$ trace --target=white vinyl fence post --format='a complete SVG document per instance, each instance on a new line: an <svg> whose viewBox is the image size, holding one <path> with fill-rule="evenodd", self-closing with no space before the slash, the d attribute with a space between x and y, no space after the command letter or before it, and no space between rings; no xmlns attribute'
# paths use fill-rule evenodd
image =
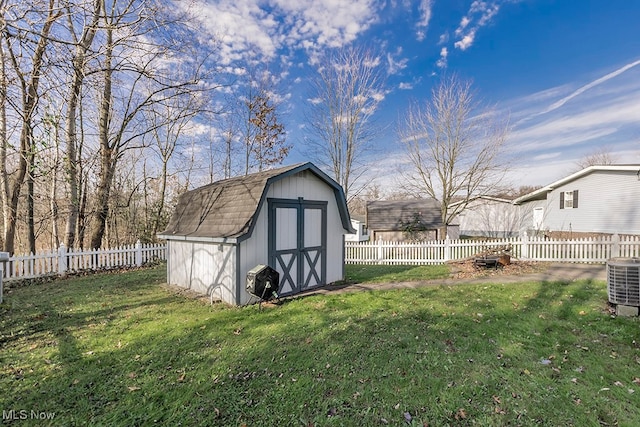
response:
<svg viewBox="0 0 640 427"><path fill-rule="evenodd" d="M451 259L451 242L449 238L449 237L448 233L445 237L444 244L444 262L450 261Z"/></svg>
<svg viewBox="0 0 640 427"><path fill-rule="evenodd" d="M521 252L520 257L525 260L530 257L529 256L528 233L525 230L522 235L521 244Z"/></svg>
<svg viewBox="0 0 640 427"><path fill-rule="evenodd" d="M137 240L136 244L135 245L135 263L137 267L143 266L142 265L143 260L142 255L142 245L140 240Z"/></svg>
<svg viewBox="0 0 640 427"><path fill-rule="evenodd" d="M611 254L611 258L620 257L620 236L618 233L614 233L612 237Z"/></svg>
<svg viewBox="0 0 640 427"><path fill-rule="evenodd" d="M67 249L66 248L63 243L61 244L58 250L58 274L62 274L66 272L68 267Z"/></svg>
<svg viewBox="0 0 640 427"><path fill-rule="evenodd" d="M383 242L382 237L379 237L377 241L377 262L378 264L382 264L383 256Z"/></svg>

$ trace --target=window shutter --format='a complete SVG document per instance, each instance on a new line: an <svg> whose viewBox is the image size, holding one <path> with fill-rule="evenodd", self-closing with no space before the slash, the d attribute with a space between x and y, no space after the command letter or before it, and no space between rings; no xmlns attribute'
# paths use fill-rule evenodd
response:
<svg viewBox="0 0 640 427"><path fill-rule="evenodd" d="M564 191L561 191L560 194L560 209L564 209L564 195L565 195Z"/></svg>
<svg viewBox="0 0 640 427"><path fill-rule="evenodd" d="M573 209L578 208L578 190L574 190L573 193Z"/></svg>

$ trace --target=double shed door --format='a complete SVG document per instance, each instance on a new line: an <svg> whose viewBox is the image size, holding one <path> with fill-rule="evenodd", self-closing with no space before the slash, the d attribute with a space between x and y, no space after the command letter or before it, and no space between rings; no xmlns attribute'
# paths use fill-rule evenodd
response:
<svg viewBox="0 0 640 427"><path fill-rule="evenodd" d="M268 199L269 214L268 225L269 264L280 273L280 295L290 295L325 284L326 280L327 217L327 201L312 201L300 199Z"/></svg>

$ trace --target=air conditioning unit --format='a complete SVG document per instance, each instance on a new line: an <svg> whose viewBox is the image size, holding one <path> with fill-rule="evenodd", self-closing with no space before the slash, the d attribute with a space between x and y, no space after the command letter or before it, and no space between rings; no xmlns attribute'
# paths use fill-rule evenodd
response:
<svg viewBox="0 0 640 427"><path fill-rule="evenodd" d="M248 293L257 297L263 300L267 301L273 298L278 298L279 278L279 273L271 267L264 265L257 265L247 273L246 280L246 289Z"/></svg>
<svg viewBox="0 0 640 427"><path fill-rule="evenodd" d="M609 302L613 304L636 307L640 307L640 258L613 258L607 261L607 289Z"/></svg>

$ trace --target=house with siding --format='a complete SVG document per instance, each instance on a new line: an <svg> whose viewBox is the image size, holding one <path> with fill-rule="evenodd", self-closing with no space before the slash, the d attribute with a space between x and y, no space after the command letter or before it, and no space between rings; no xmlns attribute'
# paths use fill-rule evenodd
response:
<svg viewBox="0 0 640 427"><path fill-rule="evenodd" d="M291 295L344 279L344 235L353 232L342 187L311 163L303 163L219 181L182 194L166 229L157 236L167 241L167 282L236 305L243 305L256 300L246 289L246 276L249 271L259 265L269 265L279 273L279 292L281 296Z"/></svg>
<svg viewBox="0 0 640 427"><path fill-rule="evenodd" d="M624 165L591 166L518 198L513 201L519 207L520 231L533 235L549 235L567 237L577 237L590 234L623 234L640 235L640 164Z"/></svg>
<svg viewBox="0 0 640 427"><path fill-rule="evenodd" d="M461 201L453 203L448 207L450 211L457 210L461 204L467 204L454 219L452 222L459 225L459 235L464 236L498 238L505 238L517 236L519 232L519 216L518 207L513 204L513 200L485 195L481 195L473 198L468 201Z"/></svg>

